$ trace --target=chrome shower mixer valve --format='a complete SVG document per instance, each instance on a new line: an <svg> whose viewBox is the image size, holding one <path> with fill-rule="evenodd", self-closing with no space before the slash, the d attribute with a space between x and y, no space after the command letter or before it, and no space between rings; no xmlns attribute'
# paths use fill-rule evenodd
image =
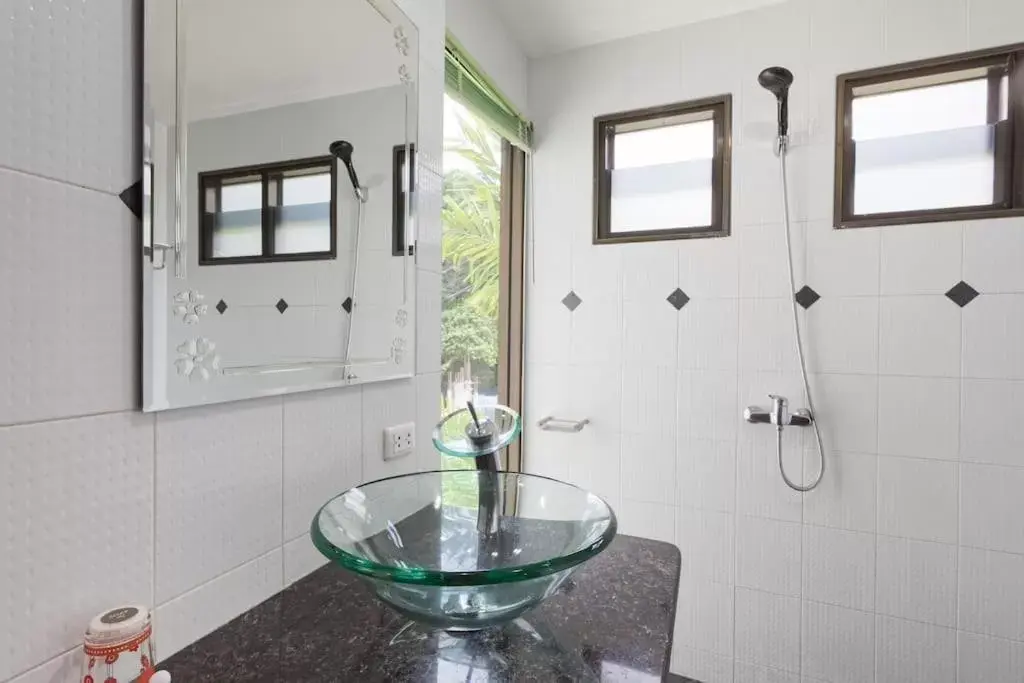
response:
<svg viewBox="0 0 1024 683"><path fill-rule="evenodd" d="M786 397L773 394L768 394L773 403L771 409L765 409L758 406L748 406L744 412L744 418L747 422L755 424L771 424L780 429L786 426L808 427L813 423L813 417L810 411L806 409L798 409L791 414L788 410L788 401Z"/></svg>

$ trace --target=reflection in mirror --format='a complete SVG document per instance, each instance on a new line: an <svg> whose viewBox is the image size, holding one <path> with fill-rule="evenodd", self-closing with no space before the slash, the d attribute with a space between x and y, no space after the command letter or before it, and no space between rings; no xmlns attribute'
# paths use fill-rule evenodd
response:
<svg viewBox="0 0 1024 683"><path fill-rule="evenodd" d="M413 165L416 128L417 30L390 0L145 0L145 169L147 173L144 291L144 409L156 410L409 376L413 375L415 194Z"/></svg>

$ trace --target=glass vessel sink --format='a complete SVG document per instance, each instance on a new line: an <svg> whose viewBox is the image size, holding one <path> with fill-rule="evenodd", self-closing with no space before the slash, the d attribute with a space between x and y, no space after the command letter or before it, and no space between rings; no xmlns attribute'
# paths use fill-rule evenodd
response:
<svg viewBox="0 0 1024 683"><path fill-rule="evenodd" d="M521 417L515 412L503 405L475 408L477 421L469 409L464 408L448 415L435 427L432 437L435 448L444 454L457 457L477 457L497 452L510 444L517 439L521 431Z"/></svg>
<svg viewBox="0 0 1024 683"><path fill-rule="evenodd" d="M555 593L576 568L605 549L615 536L617 525L613 510L598 496L571 485L543 477L518 473L466 470L419 473L379 480L350 489L329 501L315 516L310 530L315 547L328 558L372 582L381 600L415 621L452 631L475 630L512 620Z"/></svg>

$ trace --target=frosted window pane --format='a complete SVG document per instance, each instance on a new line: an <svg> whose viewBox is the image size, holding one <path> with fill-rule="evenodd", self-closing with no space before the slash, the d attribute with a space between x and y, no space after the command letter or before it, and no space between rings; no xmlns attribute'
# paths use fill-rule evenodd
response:
<svg viewBox="0 0 1024 683"><path fill-rule="evenodd" d="M262 209L262 182L257 182L240 183L225 185L221 188L221 204L218 210L225 212L253 209Z"/></svg>
<svg viewBox="0 0 1024 683"><path fill-rule="evenodd" d="M213 241L213 258L224 258L254 256L262 256L262 183L255 182L224 185L221 189L221 201L220 210L214 218Z"/></svg>
<svg viewBox="0 0 1024 683"><path fill-rule="evenodd" d="M329 173L322 174L287 177L282 180L282 195L283 205L279 212L279 220L275 229L275 252L279 254L287 254L321 252L329 251L331 246L330 217L331 203L331 178Z"/></svg>
<svg viewBox="0 0 1024 683"><path fill-rule="evenodd" d="M614 168L621 169L648 166L695 159L712 159L714 150L714 120L696 122L625 133L616 133L614 141Z"/></svg>
<svg viewBox="0 0 1024 683"><path fill-rule="evenodd" d="M714 151L714 121L702 121L620 134L616 134L614 142L614 168L611 181L611 231L615 233L704 227L712 224L712 163Z"/></svg>
<svg viewBox="0 0 1024 683"><path fill-rule="evenodd" d="M854 98L852 105L852 125L855 151L854 186L854 214L866 214L950 208L993 204L995 175L994 126L988 123L988 81L983 79Z"/></svg>

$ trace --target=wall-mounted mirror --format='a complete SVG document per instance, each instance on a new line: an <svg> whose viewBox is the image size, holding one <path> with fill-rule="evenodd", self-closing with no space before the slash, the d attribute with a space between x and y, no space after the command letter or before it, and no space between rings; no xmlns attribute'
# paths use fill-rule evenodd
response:
<svg viewBox="0 0 1024 683"><path fill-rule="evenodd" d="M144 168L143 172L144 410L151 411L411 376L414 371L415 268L414 263L418 32L392 0L145 0Z"/></svg>

